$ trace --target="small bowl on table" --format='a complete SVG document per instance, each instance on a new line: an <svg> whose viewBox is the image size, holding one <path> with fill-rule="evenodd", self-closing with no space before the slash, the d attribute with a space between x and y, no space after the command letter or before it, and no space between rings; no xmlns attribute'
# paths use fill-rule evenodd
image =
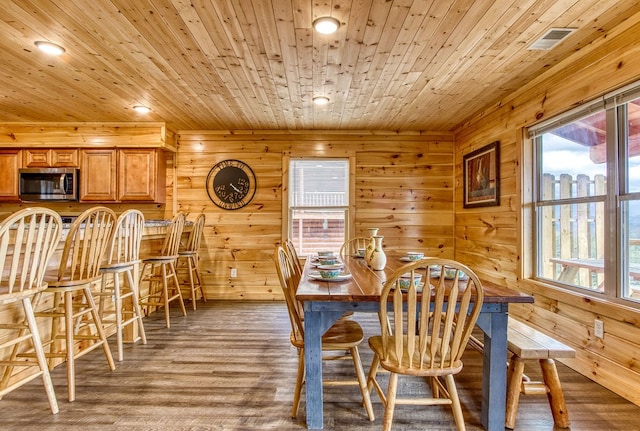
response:
<svg viewBox="0 0 640 431"><path fill-rule="evenodd" d="M338 258L335 256L328 256L324 257L319 257L318 261L320 265L333 265L338 264Z"/></svg>
<svg viewBox="0 0 640 431"><path fill-rule="evenodd" d="M424 258L424 253L420 252L407 252L407 256L410 261L416 261L420 260Z"/></svg>
<svg viewBox="0 0 640 431"><path fill-rule="evenodd" d="M343 265L339 264L334 264L330 265L318 265L317 269L320 275L324 279L333 279L338 277L341 273Z"/></svg>
<svg viewBox="0 0 640 431"><path fill-rule="evenodd" d="M410 273L406 273L401 276L399 280L399 284L401 289L407 289L410 287L411 279L411 275ZM419 287L422 276L421 274L414 274L413 281L415 287Z"/></svg>
<svg viewBox="0 0 640 431"><path fill-rule="evenodd" d="M364 257L365 255L366 249L364 248L358 248L356 256L359 257Z"/></svg>
<svg viewBox="0 0 640 431"><path fill-rule="evenodd" d="M319 258L328 257L330 257L334 256L334 252L332 251L318 251L318 253L317 253Z"/></svg>

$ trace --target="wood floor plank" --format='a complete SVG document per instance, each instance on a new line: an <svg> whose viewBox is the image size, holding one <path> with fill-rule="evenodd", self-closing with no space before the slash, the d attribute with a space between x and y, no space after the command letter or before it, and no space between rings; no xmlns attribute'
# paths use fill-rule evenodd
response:
<svg viewBox="0 0 640 431"><path fill-rule="evenodd" d="M41 382L36 380L0 399L0 430L92 431L97 430L134 431L275 430L284 431L305 429L304 396L298 418L290 419L290 414L297 362L296 352L289 343L289 322L284 303L220 302L208 301L184 317L173 315L171 329L165 329L163 313L155 313L145 319L148 344L125 344L124 361L116 364L116 371L109 371L101 351L92 352L77 361L77 400L70 403L65 400L66 378L64 365L57 367L52 374L60 406L60 414L51 415ZM630 430L639 428L640 408L558 363L558 367L572 423L571 431ZM368 422L357 387L327 387L324 392L325 406L325 430L380 430L383 411L379 398L372 395L376 422ZM464 357L465 367L457 379L467 430L480 431L481 355L469 348ZM425 407L397 406L393 426L394 431L435 430L454 430L453 418L448 407ZM521 396L515 430L553 431L554 427L546 396ZM348 361L333 361L325 365L325 376L351 375L354 366ZM379 331L376 314L356 313L354 317L362 324L367 337ZM399 389L407 393L429 390L422 379L401 379ZM360 349L365 368L370 364L372 355L365 342ZM536 363L526 370L532 378L539 379ZM115 349L115 339L109 340Z"/></svg>

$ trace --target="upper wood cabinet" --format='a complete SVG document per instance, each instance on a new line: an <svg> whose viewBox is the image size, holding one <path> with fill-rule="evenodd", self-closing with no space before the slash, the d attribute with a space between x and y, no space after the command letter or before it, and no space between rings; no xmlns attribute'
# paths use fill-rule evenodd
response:
<svg viewBox="0 0 640 431"><path fill-rule="evenodd" d="M13 149L5 149L0 151L0 201L8 202L9 201L19 201L19 186L18 173L21 166L21 150Z"/></svg>
<svg viewBox="0 0 640 431"><path fill-rule="evenodd" d="M123 201L140 201L165 202L166 169L164 156L159 150L151 149L122 149L118 151L118 200Z"/></svg>
<svg viewBox="0 0 640 431"><path fill-rule="evenodd" d="M80 201L89 202L112 202L116 201L117 195L116 185L117 151L114 149L87 149L80 151L81 155L80 184Z"/></svg>
<svg viewBox="0 0 640 431"><path fill-rule="evenodd" d="M166 166L165 158L161 150L151 149L82 149L81 154L80 187L80 201L91 202L151 202L164 203L166 198L165 188Z"/></svg>
<svg viewBox="0 0 640 431"><path fill-rule="evenodd" d="M27 148L23 150L23 163L24 167L78 167L78 149L45 149Z"/></svg>

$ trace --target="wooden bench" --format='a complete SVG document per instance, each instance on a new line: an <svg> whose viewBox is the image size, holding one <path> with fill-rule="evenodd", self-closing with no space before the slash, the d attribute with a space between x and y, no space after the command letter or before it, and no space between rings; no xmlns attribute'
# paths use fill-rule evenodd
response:
<svg viewBox="0 0 640 431"><path fill-rule="evenodd" d="M514 429L520 394L546 394L550 405L555 427L565 428L569 427L570 423L565 401L554 360L556 358L568 358L575 357L575 350L568 346L513 318L509 317L508 322L508 350L512 353L508 365L505 428ZM531 381L524 373L525 360L538 359L541 368L543 381L539 382ZM472 336L469 341L469 345L481 351L485 348L481 341Z"/></svg>
<svg viewBox="0 0 640 431"><path fill-rule="evenodd" d="M508 349L512 354L509 364L507 382L507 393L505 427L513 429L515 425L516 416L520 394L546 394L549 402L554 421L556 427L565 428L569 427L570 423L565 401L554 360L556 358L571 358L576 356L574 349L513 318L508 319ZM542 382L531 381L524 373L525 360L538 359L542 373Z"/></svg>

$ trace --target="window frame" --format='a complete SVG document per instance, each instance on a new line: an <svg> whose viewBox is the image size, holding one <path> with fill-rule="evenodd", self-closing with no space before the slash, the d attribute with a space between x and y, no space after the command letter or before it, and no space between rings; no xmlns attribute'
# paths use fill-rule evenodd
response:
<svg viewBox="0 0 640 431"><path fill-rule="evenodd" d="M334 210L339 209L344 209L345 236L344 241L353 236L354 227L355 189L355 176L354 174L355 156L333 156L329 155L320 157L313 155L289 155L283 157L283 185L282 206L283 221L282 226L282 238L287 239L296 240L292 236L292 225L293 219L292 214L295 209L302 210L306 209L315 210L325 208ZM292 191L292 184L290 183L291 167L292 160L306 160L327 161L338 160L347 162L347 206L309 207L294 207L290 206L290 195Z"/></svg>
<svg viewBox="0 0 640 431"><path fill-rule="evenodd" d="M635 83L578 107L558 116L528 128L528 135L531 144L530 153L532 168L528 174L532 176L532 186L531 190L533 211L531 232L533 248L530 277L534 280L553 285L563 290L612 301L636 308L640 308L640 300L624 296L630 294L628 282L628 266L630 262L630 256L624 259L628 242L623 224L623 202L640 201L640 192L629 192L627 185L629 176L628 123L627 107L629 102L640 99L640 83ZM544 219L542 212L545 207L572 204L588 203L593 204L601 201L604 205L603 235L604 239L604 285L602 291L565 283L542 276L542 268L544 261L541 230ZM542 135L559 127L601 111L605 113L606 129L606 171L607 177L604 195L565 199L543 200L541 187L542 181Z"/></svg>

